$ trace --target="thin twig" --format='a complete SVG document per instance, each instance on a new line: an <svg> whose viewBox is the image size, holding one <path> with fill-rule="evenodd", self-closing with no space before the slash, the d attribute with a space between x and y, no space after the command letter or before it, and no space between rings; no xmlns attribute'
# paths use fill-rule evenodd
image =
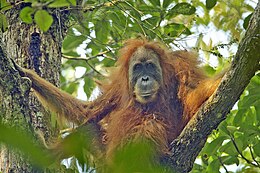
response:
<svg viewBox="0 0 260 173"><path fill-rule="evenodd" d="M232 142L236 150L239 154L247 163L252 165L256 167L258 167L258 166L245 157L239 149L233 137L234 136L230 136Z"/></svg>
<svg viewBox="0 0 260 173"><path fill-rule="evenodd" d="M149 25L151 27L148 27L144 25L141 25L139 20L134 17L129 13L128 13L130 17L131 17L135 20L136 20L137 23L140 24L140 28L141 26L153 33L159 38L162 40L163 40L161 36L156 33L154 28L153 25L146 20L145 19L144 24L146 24L145 23ZM122 1L125 3L135 11L141 16L142 16L142 15L139 10L138 10L129 3L126 1ZM125 12L122 8L117 6L119 8L123 11ZM146 33L144 35L146 38ZM143 32L145 32L144 29Z"/></svg>
<svg viewBox="0 0 260 173"><path fill-rule="evenodd" d="M91 56L87 58L78 57L76 58L70 57L63 54L62 56L67 59L78 60L82 60L87 61L97 58L99 56L103 56L104 58L106 53L107 53L111 52L110 48L109 50L104 51L97 54L98 55ZM116 60L115 59L110 57L105 57L107 58L112 60Z"/></svg>
<svg viewBox="0 0 260 173"><path fill-rule="evenodd" d="M137 22L137 23L142 31L143 35L146 37L147 37L146 33L139 20L137 19L132 15L131 14L131 13L125 11L120 7L118 5L114 4L116 6L121 10L124 12ZM111 1L110 1L111 3L113 2Z"/></svg>
<svg viewBox="0 0 260 173"><path fill-rule="evenodd" d="M86 72L81 76L82 77L76 78L73 80L66 82L62 83L61 86L65 86L69 83L74 83L78 82L83 79L85 79L85 77L89 77L89 78L93 77L93 75L94 71L90 72Z"/></svg>
<svg viewBox="0 0 260 173"><path fill-rule="evenodd" d="M86 62L90 67L90 68L96 72L98 74L102 76L103 76L102 73L101 73L97 70L96 70L94 66L92 66L87 60Z"/></svg>
<svg viewBox="0 0 260 173"><path fill-rule="evenodd" d="M72 58L64 56L63 55L64 58L72 60L84 60L89 67L95 72L100 75L103 76L99 71L94 68L96 67L94 67L89 63L89 59L83 58Z"/></svg>
<svg viewBox="0 0 260 173"><path fill-rule="evenodd" d="M218 160L219 160L223 168L225 169L226 173L228 173L229 172L226 167L222 161L222 160L218 155Z"/></svg>
<svg viewBox="0 0 260 173"><path fill-rule="evenodd" d="M251 156L252 158L258 166L259 168L260 166L260 165L256 159L255 158L252 150L252 146L248 145L248 147L250 151Z"/></svg>

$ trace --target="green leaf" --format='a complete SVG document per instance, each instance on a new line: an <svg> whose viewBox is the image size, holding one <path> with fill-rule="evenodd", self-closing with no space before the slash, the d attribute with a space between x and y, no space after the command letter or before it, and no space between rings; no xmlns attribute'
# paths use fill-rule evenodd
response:
<svg viewBox="0 0 260 173"><path fill-rule="evenodd" d="M190 35L191 33L189 29L182 24L174 23L173 23L166 25L164 28L164 34L170 37L177 37L181 35L181 34Z"/></svg>
<svg viewBox="0 0 260 173"><path fill-rule="evenodd" d="M258 100L259 102L260 96L258 93L258 92L251 91L255 93L252 93L252 95L249 91L249 95L245 96L241 102L239 106L241 106L238 108L244 109L242 108L246 109L249 109L251 105L252 106L255 105L255 104ZM260 91L260 90L259 88L254 91L258 91L256 90Z"/></svg>
<svg viewBox="0 0 260 173"><path fill-rule="evenodd" d="M0 13L0 26L1 28L0 29L3 31L1 32L5 32L7 30L8 24L7 19L5 15Z"/></svg>
<svg viewBox="0 0 260 173"><path fill-rule="evenodd" d="M125 28L127 23L126 22L127 19L126 16L124 16L121 12L121 11L119 12L112 12L108 14L109 16L108 15L109 19L113 20L112 21L112 25L117 27L118 28L122 30L121 32L123 32L124 28Z"/></svg>
<svg viewBox="0 0 260 173"><path fill-rule="evenodd" d="M207 64L208 65L203 66L203 68L208 75L214 75L216 71L214 68Z"/></svg>
<svg viewBox="0 0 260 173"><path fill-rule="evenodd" d="M149 0L150 3L155 6L160 6L160 0Z"/></svg>
<svg viewBox="0 0 260 173"><path fill-rule="evenodd" d="M259 87L260 85L260 73L256 74L252 79L251 78L250 85L256 86L254 87Z"/></svg>
<svg viewBox="0 0 260 173"><path fill-rule="evenodd" d="M99 22L98 20L95 26L95 31L97 40L102 41L100 42L104 43L108 41L108 37L110 30L110 25L108 21L104 20L100 20Z"/></svg>
<svg viewBox="0 0 260 173"><path fill-rule="evenodd" d="M229 142L223 145L219 148L219 152L223 152L233 156L237 156L238 154L232 142L230 140Z"/></svg>
<svg viewBox="0 0 260 173"><path fill-rule="evenodd" d="M76 1L74 0L55 0L55 1L48 5L48 7L53 8L67 7L72 5L75 6L76 6Z"/></svg>
<svg viewBox="0 0 260 173"><path fill-rule="evenodd" d="M92 20L101 21L99 20L104 20L107 16L107 12L108 12L106 8L98 8L97 10L92 13Z"/></svg>
<svg viewBox="0 0 260 173"><path fill-rule="evenodd" d="M213 173L219 173L219 169L221 164L220 163L218 159L216 157L209 165L207 168L206 172Z"/></svg>
<svg viewBox="0 0 260 173"><path fill-rule="evenodd" d="M215 139L210 143L207 143L203 149L203 153L205 153L209 155L214 154L212 153L216 153L216 152L221 145L224 140L227 139L226 136L221 136Z"/></svg>
<svg viewBox="0 0 260 173"><path fill-rule="evenodd" d="M136 140L135 142L129 143L123 147L121 150L121 148L115 152L113 159L114 166L110 172L113 173L117 172L118 173L131 173L135 172L154 173L158 173L165 172L165 168L164 168L157 164L153 162L152 163L150 158L154 158L155 157L154 146L151 142L145 139L141 138L140 140ZM134 162L135 164L128 165L130 164L128 163L133 163ZM143 166L145 165L150 165L148 166ZM141 155L142 157L139 156Z"/></svg>
<svg viewBox="0 0 260 173"><path fill-rule="evenodd" d="M67 87L66 85L65 91L70 94L71 94L78 90L79 84L78 82L71 82Z"/></svg>
<svg viewBox="0 0 260 173"><path fill-rule="evenodd" d="M11 9L13 6L8 2L5 1L7 0L0 0L0 11L4 12L5 11Z"/></svg>
<svg viewBox="0 0 260 173"><path fill-rule="evenodd" d="M85 84L84 85L84 91L86 94L89 99L95 86L95 83L93 79L88 77L85 77L84 80Z"/></svg>
<svg viewBox="0 0 260 173"><path fill-rule="evenodd" d="M24 0L24 2L29 3L39 2L37 1L39 0Z"/></svg>
<svg viewBox="0 0 260 173"><path fill-rule="evenodd" d="M114 66L115 63L116 62L108 58L104 58L102 61L102 62L104 66L105 67L109 67Z"/></svg>
<svg viewBox="0 0 260 173"><path fill-rule="evenodd" d="M67 0L55 0L55 1L48 5L48 7L53 8L67 7L71 5L70 4Z"/></svg>
<svg viewBox="0 0 260 173"><path fill-rule="evenodd" d="M53 22L53 18L52 17L47 11L43 10L38 10L35 14L34 19L36 23L40 28L41 30L45 32L49 30L47 29L49 29Z"/></svg>
<svg viewBox="0 0 260 173"><path fill-rule="evenodd" d="M227 126L227 130L231 133L233 133L237 131L238 129L238 127L234 126Z"/></svg>
<svg viewBox="0 0 260 173"><path fill-rule="evenodd" d="M78 36L72 35L67 35L64 40L62 46L62 52L65 53L72 52L70 51L76 52L76 48L86 40L86 37L82 35Z"/></svg>
<svg viewBox="0 0 260 173"><path fill-rule="evenodd" d="M89 43L87 47L88 48L92 50L91 54L94 55L98 55L96 54L100 53L101 49L101 47L94 42L96 41L93 41Z"/></svg>
<svg viewBox="0 0 260 173"><path fill-rule="evenodd" d="M245 148L247 146L246 143L247 141L242 137L238 137L240 138L236 138L234 139L237 147L240 152L242 152Z"/></svg>
<svg viewBox="0 0 260 173"><path fill-rule="evenodd" d="M234 118L233 122L235 126L240 126L241 122L243 122L244 118L245 120L245 115L247 111L247 109L244 109L240 108L236 114Z"/></svg>
<svg viewBox="0 0 260 173"><path fill-rule="evenodd" d="M257 122L257 120L256 113L254 109L249 108L249 109L245 118L245 121L246 125L251 126Z"/></svg>
<svg viewBox="0 0 260 173"><path fill-rule="evenodd" d="M260 142L257 143L257 144L253 146L254 154L255 152L256 156L260 157Z"/></svg>
<svg viewBox="0 0 260 173"><path fill-rule="evenodd" d="M64 56L75 58L76 58L81 56L75 51L77 50L66 51L66 52L62 50L63 55L66 55Z"/></svg>
<svg viewBox="0 0 260 173"><path fill-rule="evenodd" d="M0 123L0 129L1 133L0 138L0 144L4 143L6 147L10 148L11 149L17 149L22 152L25 156L27 156L33 164L39 166L43 168L49 165L54 162L54 159L52 158L50 153L49 153L40 146L34 141L32 140L34 139L32 135L26 133L21 129L19 129L19 127L12 128L7 126ZM2 116L1 114L0 117Z"/></svg>
<svg viewBox="0 0 260 173"><path fill-rule="evenodd" d="M20 15L19 16L23 22L28 23L26 24L31 24L33 22L32 15L34 13L34 9L30 7L26 7L24 8L20 11Z"/></svg>
<svg viewBox="0 0 260 173"><path fill-rule="evenodd" d="M206 0L206 7L209 11L211 9L216 5L217 1L218 0Z"/></svg>
<svg viewBox="0 0 260 173"><path fill-rule="evenodd" d="M164 0L163 3L163 8L167 8L173 1L174 0Z"/></svg>
<svg viewBox="0 0 260 173"><path fill-rule="evenodd" d="M169 12L170 16L174 16L180 14L187 15L191 15L195 13L196 12L196 8L188 3L182 2L184 3L179 3L174 6Z"/></svg>
<svg viewBox="0 0 260 173"><path fill-rule="evenodd" d="M237 130L233 132L235 138L239 138L244 137L244 133L240 131ZM229 127L231 127L230 125Z"/></svg>
<svg viewBox="0 0 260 173"><path fill-rule="evenodd" d="M256 114L257 121L260 122L260 101L256 102L259 104L255 106Z"/></svg>
<svg viewBox="0 0 260 173"><path fill-rule="evenodd" d="M89 5L93 5L98 2L95 0L88 0L86 1L82 1L84 2L83 5L85 6Z"/></svg>
<svg viewBox="0 0 260 173"><path fill-rule="evenodd" d="M221 157L221 159L223 163L223 164L227 165L231 165L234 164L239 165L239 161L237 157L233 156L225 156Z"/></svg>
<svg viewBox="0 0 260 173"><path fill-rule="evenodd" d="M222 132L224 133L222 134L229 135L230 133L227 129L227 121L223 121L218 127L218 129Z"/></svg>
<svg viewBox="0 0 260 173"><path fill-rule="evenodd" d="M249 24L249 22L253 14L252 12L251 14L250 14L244 19L243 28L246 29L247 29L247 28Z"/></svg>

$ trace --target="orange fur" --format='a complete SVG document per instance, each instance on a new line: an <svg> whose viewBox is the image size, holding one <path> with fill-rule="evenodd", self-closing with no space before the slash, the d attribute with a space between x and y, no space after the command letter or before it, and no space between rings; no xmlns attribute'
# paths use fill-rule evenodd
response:
<svg viewBox="0 0 260 173"><path fill-rule="evenodd" d="M175 51L177 52L168 51L160 46L160 44L153 42L149 42L145 40L129 40L120 51L120 56L117 62L116 67L110 76L107 84L102 85L104 100L114 97L116 100L117 108L111 112L107 129L108 143L108 155L113 152L113 150L119 146L124 145L129 139L134 139L136 136L148 138L155 142L161 151L167 151L168 144L178 135L186 124L196 112L203 102L204 102L210 97L217 87L220 81L214 79L208 78L198 66L199 63L195 55L186 51ZM133 96L129 93L128 82L128 74L129 60L136 49L141 46L154 50L159 56L160 62L163 72L163 76L164 84L161 88L159 97L152 109L144 112L141 106L135 103Z"/></svg>
<svg viewBox="0 0 260 173"><path fill-rule="evenodd" d="M126 42L124 47L120 51L120 55L115 68L111 69L110 75L106 80L101 83L102 94L99 98L92 102L82 102L59 90L30 71L26 70L27 76L32 79L33 84L33 88L42 102L53 111L54 111L70 120L79 123L92 121L97 123L101 122L102 130L107 139L106 144L106 153L107 157L111 156L118 147L123 146L129 141L133 141L138 138L147 138L154 142L159 153L167 152L169 144L172 140L178 136L186 124L192 117L198 109L212 94L218 86L220 79L208 78L198 66L199 63L195 55L186 51L170 51L164 48L158 43L145 40L133 39ZM163 83L159 90L159 96L153 106L148 109L144 109L142 104L136 102L133 96L129 91L129 86L128 69L131 55L140 47L153 50L159 57L160 65L162 69Z"/></svg>

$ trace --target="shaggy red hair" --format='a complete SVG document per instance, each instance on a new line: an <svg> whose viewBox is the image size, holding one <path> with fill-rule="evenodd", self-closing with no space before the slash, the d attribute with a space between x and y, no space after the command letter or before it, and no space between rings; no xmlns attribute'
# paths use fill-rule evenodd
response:
<svg viewBox="0 0 260 173"><path fill-rule="evenodd" d="M218 86L219 80L208 78L198 66L199 62L194 54L186 51L173 51L165 49L158 42L151 42L141 39L133 39L125 42L125 46L119 51L119 57L115 68L110 73L108 80L102 84L102 95L98 100L98 104L106 102L114 105L113 110L109 110L109 115L106 119L105 133L107 137L107 151L109 156L117 147L123 145L128 141L143 137L150 139L158 146L158 150L167 151L169 143L179 134L186 124L196 112L203 102L209 98ZM129 81L128 72L130 59L133 54L140 46L154 51L158 55L163 75L163 86L161 86L159 93L159 97L154 105L146 110L143 106L136 102L133 96L129 89ZM101 109L98 105L97 109Z"/></svg>

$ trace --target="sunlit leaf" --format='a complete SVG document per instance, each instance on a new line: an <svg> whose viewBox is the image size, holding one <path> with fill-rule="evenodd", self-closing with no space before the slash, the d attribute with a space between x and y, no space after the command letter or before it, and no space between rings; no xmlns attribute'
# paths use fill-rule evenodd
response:
<svg viewBox="0 0 260 173"><path fill-rule="evenodd" d="M34 9L30 7L26 7L24 8L20 11L20 15L19 16L23 22L28 23L29 24L33 22L32 15L34 13Z"/></svg>
<svg viewBox="0 0 260 173"><path fill-rule="evenodd" d="M182 24L174 23L170 23L172 24L169 24L164 27L164 31L165 35L172 37L177 37L181 35L181 34L190 35L191 33L189 29Z"/></svg>
<svg viewBox="0 0 260 173"><path fill-rule="evenodd" d="M48 7L53 8L67 7L72 5L75 6L76 4L76 0L56 0L54 1L48 5Z"/></svg>
<svg viewBox="0 0 260 173"><path fill-rule="evenodd" d="M53 18L52 17L47 11L43 10L39 10L35 13L34 18L34 19L36 23L40 28L41 30L46 32L49 29L53 22Z"/></svg>
<svg viewBox="0 0 260 173"><path fill-rule="evenodd" d="M247 111L248 110L244 109L240 108L236 114L233 121L234 125L239 126L241 122L243 122L245 114Z"/></svg>
<svg viewBox="0 0 260 173"><path fill-rule="evenodd" d="M203 66L203 68L208 75L214 75L216 71L214 68L207 64L208 65Z"/></svg>
<svg viewBox="0 0 260 173"><path fill-rule="evenodd" d="M238 129L238 127L234 126L227 126L227 130L231 133L233 133L237 131Z"/></svg>
<svg viewBox="0 0 260 173"><path fill-rule="evenodd" d="M0 11L3 11L1 12L8 10L12 8L12 4L11 6L10 2L8 2L5 0L0 0Z"/></svg>

